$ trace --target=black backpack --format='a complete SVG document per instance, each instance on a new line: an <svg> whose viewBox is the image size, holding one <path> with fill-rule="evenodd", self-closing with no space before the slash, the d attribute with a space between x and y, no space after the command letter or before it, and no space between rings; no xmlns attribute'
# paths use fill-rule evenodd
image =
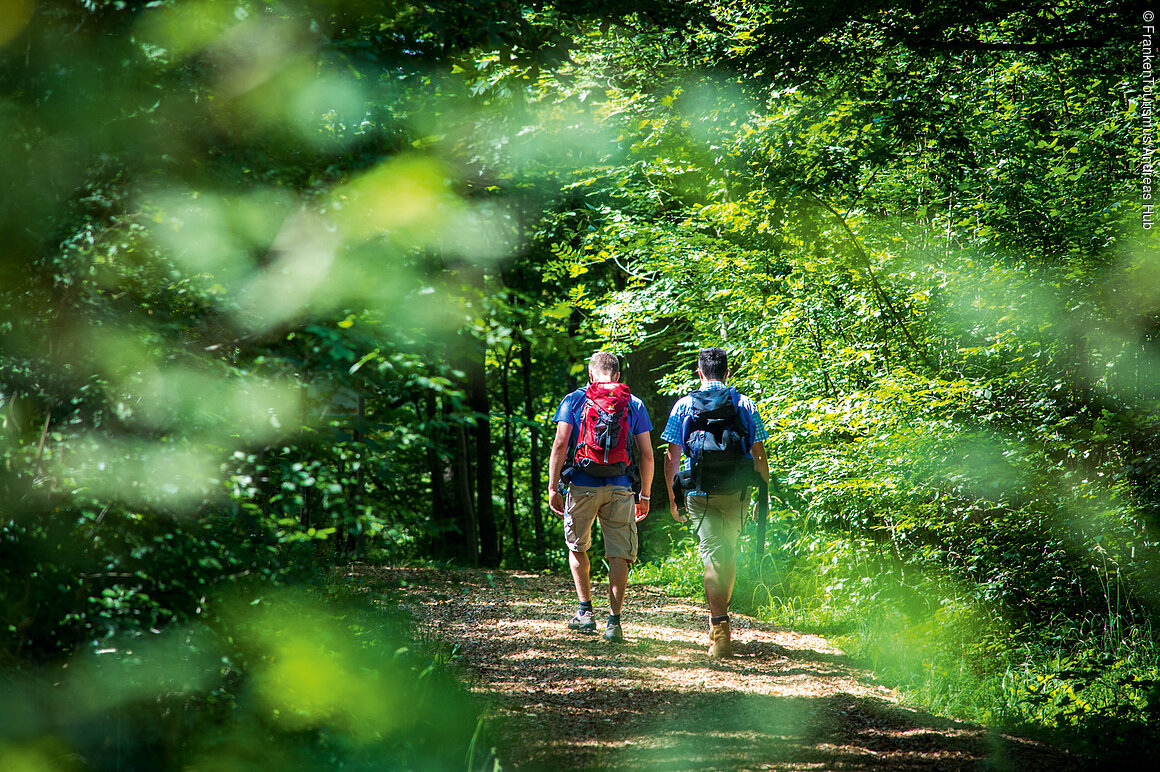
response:
<svg viewBox="0 0 1160 772"><path fill-rule="evenodd" d="M753 484L757 476L754 461L749 452L752 442L743 422L738 405L740 396L736 389L728 388L693 392L690 396L693 411L684 448L692 460L688 488L706 493L739 492Z"/></svg>

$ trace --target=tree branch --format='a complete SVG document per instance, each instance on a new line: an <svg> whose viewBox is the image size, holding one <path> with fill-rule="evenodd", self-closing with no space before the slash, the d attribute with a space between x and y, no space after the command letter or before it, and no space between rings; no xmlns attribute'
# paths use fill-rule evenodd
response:
<svg viewBox="0 0 1160 772"><path fill-rule="evenodd" d="M926 49L953 52L983 51L998 52L1047 52L1101 47L1116 39L1112 36L1101 38L1083 38L1035 43L1009 42L988 42L976 40L949 41L945 40L932 40L910 41L907 46L915 50Z"/></svg>
<svg viewBox="0 0 1160 772"><path fill-rule="evenodd" d="M901 331L914 351L921 356L925 363L930 364L931 358L926 348L917 342L909 331L891 300L878 281L873 269L869 256L843 216L829 204L811 191L805 190L806 194L833 216L848 234L860 258L867 275L876 294L896 325Z"/></svg>

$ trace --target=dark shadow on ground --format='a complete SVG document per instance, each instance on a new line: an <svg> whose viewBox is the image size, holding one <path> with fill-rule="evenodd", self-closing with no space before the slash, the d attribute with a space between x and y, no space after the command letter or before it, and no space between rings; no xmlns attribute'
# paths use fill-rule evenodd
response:
<svg viewBox="0 0 1160 772"><path fill-rule="evenodd" d="M608 722L568 721L568 716L582 710L585 694L552 697L544 701L534 696L512 699L504 733L524 731L520 716L554 707L565 717L551 741L535 746L527 756L505 759L505 769L552 772L564 769L647 770L663 771L772 769L785 770L889 770L899 772L915 770L1077 770L1085 768L1077 759L1034 742L993 732L984 727L945 719L870 698L856 698L845 695L818 698L782 697L734 692L703 693L662 690L655 693L655 705L647 715L639 711L616 711ZM627 705L633 703L633 689L626 689L612 695Z"/></svg>

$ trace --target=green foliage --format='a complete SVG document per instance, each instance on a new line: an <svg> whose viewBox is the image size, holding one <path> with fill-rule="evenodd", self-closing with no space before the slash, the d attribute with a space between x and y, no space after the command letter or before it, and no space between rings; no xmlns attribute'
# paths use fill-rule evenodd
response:
<svg viewBox="0 0 1160 772"><path fill-rule="evenodd" d="M687 535L677 543L671 545L670 551L661 558L635 565L632 572L632 580L643 584L656 586L674 595L684 597L697 597L703 593L703 565L697 549L694 537Z"/></svg>
<svg viewBox="0 0 1160 772"><path fill-rule="evenodd" d="M77 753L96 766L118 763L149 767L284 765L439 767L468 765L476 714L398 651L396 633L350 648L350 631L303 600L281 609L320 637L261 627L244 614L205 627L228 595L240 608L354 558L421 559L463 535L460 523L431 510L445 471L464 459L452 438L490 419L467 400L466 374L449 350L459 330L499 351L519 339L534 348L532 362L552 359L560 324L543 324L533 305L542 288L527 276L508 303L489 303L482 280L516 244L514 209L467 171L486 142L439 141L490 112L472 99L462 66L500 46L506 61L531 69L560 62L570 42L551 7L532 17L495 4L169 3L20 3L0 9L0 119L6 138L0 157L0 520L0 665L33 705L3 744L4 765ZM149 681L175 667L185 646L191 658L190 684ZM77 686L48 687L62 668L100 674ZM286 645L312 652L313 662L275 677L279 662L296 661ZM320 694L319 679L348 685L347 693ZM521 445L542 428L518 423ZM541 399L530 406L532 423L547 407Z"/></svg>
<svg viewBox="0 0 1160 772"><path fill-rule="evenodd" d="M250 586L256 594L355 557L559 565L555 517L544 518L542 482L551 411L595 346L639 356L665 397L692 386L691 355L704 344L732 351L732 382L756 398L771 436L765 446L785 487L762 573L742 577L738 599L839 633L899 683L925 684L932 706L1081 727L1149 720L1154 663L1123 658L1118 641L1147 640L1160 600L1157 566L1160 262L1123 159L1136 157L1140 108L1125 4L1097 0L1034 10L997 2L869 3L843 17L824 4L693 1L518 3L165 2L8 3L0 22L0 457L0 538L3 664L24 671L194 624L224 588ZM700 567L679 535L638 577L695 593ZM955 680L990 670L1021 674L1005 686L987 680L952 697ZM1053 630L1082 624L1090 636L1048 646ZM15 753L42 759L59 741L31 739Z"/></svg>
<svg viewBox="0 0 1160 772"><path fill-rule="evenodd" d="M889 679L922 690L931 706L982 716L1028 716L990 672L1043 662L1042 636L1087 619L1095 636L1129 637L1149 628L1157 605L1155 529L1154 436L1160 413L1154 382L1157 297L1143 286L1155 267L1155 244L1139 224L1138 192L1116 159L1130 156L1136 98L1114 27L1069 16L1048 33L1040 12L990 15L984 6L943 5L920 13L882 2L837 23L829 11L721 4L716 28L683 37L678 57L664 43L613 34L597 36L577 63L613 82L597 112L618 143L597 162L574 172L572 189L584 195L585 226L556 251L553 269L595 338L656 346L672 358L663 385L674 394L689 388L686 363L701 345L724 345L734 353L732 381L756 398L772 437L765 445L787 488L782 541L756 587L778 619L842 634ZM685 573L698 567L679 547L673 557L637 574L696 595ZM712 65L697 72L675 65L683 56ZM1100 721L1101 708L1076 714L1076 724Z"/></svg>
<svg viewBox="0 0 1160 772"><path fill-rule="evenodd" d="M1159 659L1153 636L1134 630L1114 642L1075 641L1052 656L1049 649L1039 653L1021 668L1007 673L1003 683L1015 699L1015 715L1031 723L1069 730L1078 734L1086 750L1095 754L1108 745L1107 757L1127 761L1134 750L1156 741L1156 713L1160 706L1157 676Z"/></svg>
<svg viewBox="0 0 1160 772"><path fill-rule="evenodd" d="M273 764L301 769L457 769L481 767L486 760L482 747L472 756L472 747L478 745L478 707L456 682L445 647L411 639L404 619L340 589L327 593L299 591L242 592L219 588L196 621L135 633L124 629L97 648L55 664L5 678L4 730L0 740L0 760L19 769L20 761L51 750L85 768L155 769L160 768L250 769Z"/></svg>

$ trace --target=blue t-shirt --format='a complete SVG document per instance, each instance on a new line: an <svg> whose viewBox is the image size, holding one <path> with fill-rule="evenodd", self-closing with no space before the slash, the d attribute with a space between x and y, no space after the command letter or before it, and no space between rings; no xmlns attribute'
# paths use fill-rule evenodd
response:
<svg viewBox="0 0 1160 772"><path fill-rule="evenodd" d="M570 442L573 449L580 430L581 415L585 400L585 388L581 388L564 396L553 418L554 422L566 422L573 428ZM628 411L628 421L631 436L629 442L638 434L651 431L652 426L643 402L635 396L630 396ZM616 485L629 486L632 480L626 475L611 477L594 477L574 468L572 472L572 483L579 486L601 487L607 485ZM571 464L574 458L567 458L567 463Z"/></svg>

